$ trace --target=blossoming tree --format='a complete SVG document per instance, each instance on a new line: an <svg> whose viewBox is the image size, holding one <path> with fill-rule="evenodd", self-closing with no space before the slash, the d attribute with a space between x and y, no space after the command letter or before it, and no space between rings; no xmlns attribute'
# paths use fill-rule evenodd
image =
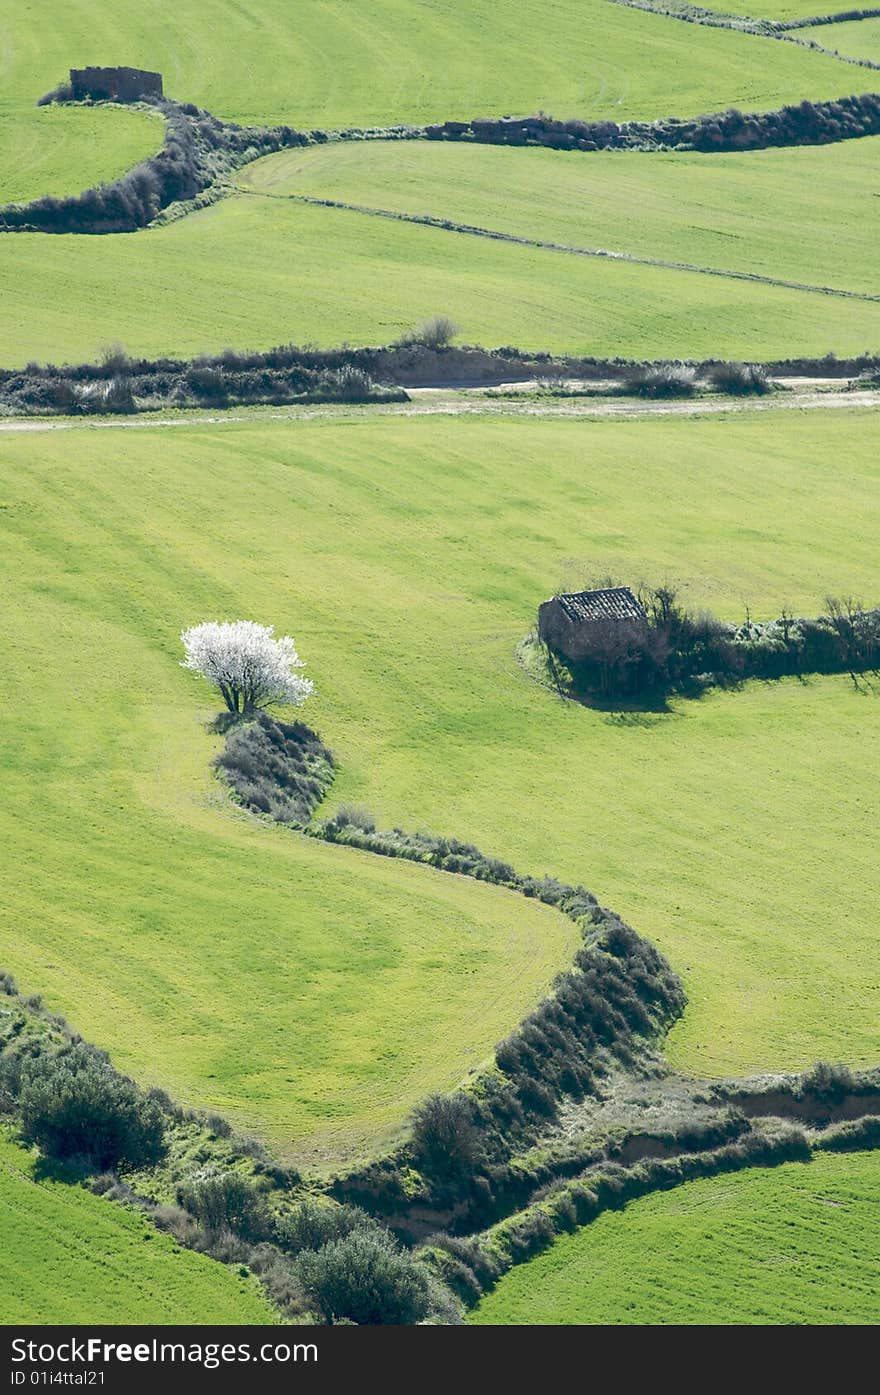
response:
<svg viewBox="0 0 880 1395"><path fill-rule="evenodd" d="M181 637L186 656L182 667L201 674L220 692L230 713L249 715L271 703L300 706L314 690L313 683L296 672L305 666L298 656L293 639L289 636L274 638L274 627L240 620L232 622L206 622L184 630Z"/></svg>

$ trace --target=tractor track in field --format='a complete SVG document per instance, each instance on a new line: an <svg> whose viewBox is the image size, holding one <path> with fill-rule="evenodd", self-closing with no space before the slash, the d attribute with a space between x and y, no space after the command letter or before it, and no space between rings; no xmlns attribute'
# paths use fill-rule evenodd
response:
<svg viewBox="0 0 880 1395"><path fill-rule="evenodd" d="M589 248L547 240L541 240L428 215L405 212L300 194L275 194L235 184L229 192L253 197L266 198L357 213L367 216L408 223L466 236L473 236L530 248L595 259L714 277L818 295L880 303L880 293L869 293L794 281L751 272L709 267L691 263L641 256L631 253L599 248Z"/></svg>
<svg viewBox="0 0 880 1395"><path fill-rule="evenodd" d="M666 416L688 417L773 410L863 409L880 407L880 388L849 391L831 391L812 386L758 399L703 398L675 401L647 401L630 398L566 397L535 398L528 395L536 383L516 383L453 388L448 383L408 389L412 399L406 403L326 404L294 404L279 408L182 411L173 415L148 413L105 418L0 418L0 434L76 430L172 428L211 425L244 424L286 420L305 422L371 415L390 416L450 416L467 415L598 419L625 419Z"/></svg>

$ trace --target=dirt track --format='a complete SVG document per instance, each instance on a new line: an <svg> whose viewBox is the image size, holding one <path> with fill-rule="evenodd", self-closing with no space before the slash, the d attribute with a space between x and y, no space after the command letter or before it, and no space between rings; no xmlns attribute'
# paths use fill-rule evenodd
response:
<svg viewBox="0 0 880 1395"><path fill-rule="evenodd" d="M175 413L144 413L134 417L90 418L0 418L0 433L119 428L133 429L284 420L303 421L372 415L385 416L482 415L600 419L663 416L695 417L718 414L762 411L872 408L880 406L880 388L842 391L839 381L827 386L813 380L793 381L788 391L763 398L738 399L709 397L677 401L655 401L598 396L576 397L533 396L535 383L511 383L493 388L452 389L448 387L409 389L411 402L383 404L306 404L281 407L233 408L226 412L185 410Z"/></svg>

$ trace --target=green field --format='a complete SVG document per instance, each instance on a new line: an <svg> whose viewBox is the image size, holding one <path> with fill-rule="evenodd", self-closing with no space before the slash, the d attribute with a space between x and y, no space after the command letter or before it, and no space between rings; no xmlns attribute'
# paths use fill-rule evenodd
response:
<svg viewBox="0 0 880 1395"><path fill-rule="evenodd" d="M685 978L692 1003L669 1043L676 1066L710 1074L802 1067L819 1056L873 1064L880 982L867 967L876 961L877 696L856 693L847 677L753 686L628 719L568 706L528 680L513 657L538 603L578 561L595 572L681 580L693 601L726 616L816 610L829 590L877 598L878 466L872 413L762 413L727 418L617 422L466 418L388 418L74 430L3 435L2 565L7 649L3 899L8 924L1 960L127 1070L250 1125L282 1150L321 1164L381 1145L428 1089L452 1086L516 1021L572 953L570 926L553 912L491 887L307 840L236 814L209 775L208 696L179 666L179 627L212 615L254 617L293 631L320 690L307 713L343 762L335 796L367 803L382 824L459 834L523 869L583 881L663 947Z"/></svg>
<svg viewBox="0 0 880 1395"><path fill-rule="evenodd" d="M874 229L875 190L880 179L880 136L823 147L713 155L694 153L595 152L584 158L564 152L428 142L347 144L288 152L255 162L239 174L240 185L266 195L294 194L419 215L423 214L533 239L747 273L874 294L878 293L878 262ZM821 299L816 306L816 320L834 312ZM468 257L472 241L459 243L459 256ZM784 232L780 236L780 209L784 209Z"/></svg>
<svg viewBox="0 0 880 1395"><path fill-rule="evenodd" d="M40 1178L31 1154L0 1135L0 1299L4 1324L268 1324L276 1319L255 1278L246 1277L202 1255L180 1249L169 1235L160 1234L135 1212L95 1196L78 1185Z"/></svg>
<svg viewBox="0 0 880 1395"><path fill-rule="evenodd" d="M118 107L59 106L9 110L0 99L0 204L28 200L46 194L58 196L70 195L115 178L155 152L162 144L163 126L158 118L141 111L125 110Z"/></svg>
<svg viewBox="0 0 880 1395"><path fill-rule="evenodd" d="M861 21L824 26L812 33L823 46L849 56L869 59L875 62L880 62L880 17ZM874 78L875 87L877 75L866 71L865 76Z"/></svg>
<svg viewBox="0 0 880 1395"><path fill-rule="evenodd" d="M64 362L93 358L110 336L137 354L191 354L233 347L264 348L282 342L385 344L434 313L448 313L460 326L465 343L514 344L531 349L645 357L710 356L776 358L791 352L853 354L880 346L880 304L524 247L284 200L239 195L160 229L110 238L17 234L3 243L6 274L0 287L0 363L14 367L31 360Z"/></svg>
<svg viewBox="0 0 880 1395"><path fill-rule="evenodd" d="M746 35L690 25L597 0L519 0L474 0L466 6L450 6L446 0L373 0L368 9L352 7L350 0L299 0L294 12L285 0L157 0L147 8L136 1L73 0L52 6L52 22L38 25L26 6L11 6L0 24L0 83L18 102L29 103L65 76L70 65L120 63L161 70L168 94L204 106L218 115L249 122L282 120L308 127L336 128L544 110L567 116L649 117L696 114L735 105L745 109L778 106L781 102L834 97L853 90L851 71L832 58Z"/></svg>
<svg viewBox="0 0 880 1395"><path fill-rule="evenodd" d="M751 18L784 21L807 18L834 12L846 7L833 4L825 5L824 0L728 0L727 3L717 3L709 7L719 14L746 16ZM795 37L816 38L808 31L795 31Z"/></svg>
<svg viewBox="0 0 880 1395"><path fill-rule="evenodd" d="M470 1317L475 1324L618 1325L875 1324L880 1267L880 1157L875 1152L844 1156L820 1154L811 1162L690 1182L675 1190L637 1200L620 1212L606 1212L588 1227L556 1241L548 1251L509 1273Z"/></svg>

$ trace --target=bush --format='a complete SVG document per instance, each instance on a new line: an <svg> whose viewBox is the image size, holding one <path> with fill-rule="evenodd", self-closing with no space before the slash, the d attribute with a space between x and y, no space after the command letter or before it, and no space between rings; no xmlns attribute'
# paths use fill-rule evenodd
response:
<svg viewBox="0 0 880 1395"><path fill-rule="evenodd" d="M834 1126L825 1131L816 1145L821 1149L835 1151L855 1151L863 1149L872 1149L880 1147L880 1116L873 1115Z"/></svg>
<svg viewBox="0 0 880 1395"><path fill-rule="evenodd" d="M732 362L715 365L707 372L708 379L718 391L732 395L763 395L771 392L774 386L765 367L758 364Z"/></svg>
<svg viewBox="0 0 880 1395"><path fill-rule="evenodd" d="M400 1248L390 1235L358 1230L344 1238L329 1243L317 1251L308 1250L301 1253L295 1265L296 1275L309 1299L326 1322L333 1324L342 1320L363 1325L400 1325L417 1323L426 1316L428 1304L428 1278L422 1266Z"/></svg>
<svg viewBox="0 0 880 1395"><path fill-rule="evenodd" d="M377 1223L361 1208L346 1204L340 1205L306 1199L276 1220L273 1239L279 1247L294 1254L304 1251L315 1251L334 1241L341 1240L358 1231L379 1231Z"/></svg>
<svg viewBox="0 0 880 1395"><path fill-rule="evenodd" d="M449 346L458 331L458 327L452 319L444 315L437 315L427 319L424 323L400 338L396 343L402 347L421 346L435 351Z"/></svg>
<svg viewBox="0 0 880 1395"><path fill-rule="evenodd" d="M301 723L282 723L262 712L254 721L232 727L228 735L225 749L215 762L222 771L243 804L255 812L267 814L279 822L302 826L308 823L314 809L323 797L333 778L334 764L332 753L308 727Z"/></svg>
<svg viewBox="0 0 880 1395"><path fill-rule="evenodd" d="M272 1225L265 1199L247 1179L234 1172L212 1174L178 1188L178 1200L199 1222L210 1235L216 1236L225 1231L230 1231L244 1240L255 1241L267 1239L271 1231Z"/></svg>
<svg viewBox="0 0 880 1395"><path fill-rule="evenodd" d="M446 1096L435 1094L427 1098L416 1110L413 1117L412 1149L417 1162L431 1175L441 1181L458 1179L473 1172L482 1160L483 1151L481 1135L476 1121L474 1102L462 1092Z"/></svg>
<svg viewBox="0 0 880 1395"><path fill-rule="evenodd" d="M164 1117L155 1101L147 1099L133 1082L115 1071L102 1056L81 1044L55 1056L38 1058L23 1064L19 1100L23 1138L38 1145L47 1155L60 1159L82 1157L102 1171L124 1165L138 1167L155 1163L164 1152Z"/></svg>
<svg viewBox="0 0 880 1395"><path fill-rule="evenodd" d="M814 1095L823 1100L836 1101L856 1089L856 1082L852 1072L847 1066L819 1061L800 1077L800 1093Z"/></svg>
<svg viewBox="0 0 880 1395"><path fill-rule="evenodd" d="M689 365L673 363L665 363L639 367L628 373L623 382L623 390L646 398L659 399L694 396L696 388L696 370Z"/></svg>

